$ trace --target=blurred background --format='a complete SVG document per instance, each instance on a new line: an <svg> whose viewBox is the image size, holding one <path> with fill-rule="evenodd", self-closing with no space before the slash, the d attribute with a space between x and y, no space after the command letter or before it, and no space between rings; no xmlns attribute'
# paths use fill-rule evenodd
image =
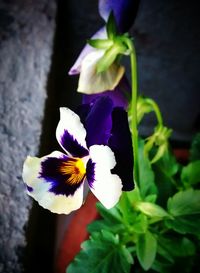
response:
<svg viewBox="0 0 200 273"><path fill-rule="evenodd" d="M98 0L0 0L0 138L0 273L45 272L50 273L54 271L54 265L65 228L72 216L67 217L54 215L40 207L26 195L21 175L23 161L28 154L42 156L58 148L55 137L55 130L59 116L58 108L63 105L74 109L81 101L81 95L76 93L78 77L69 77L67 73L87 40L102 26L103 22L98 13ZM190 141L195 133L200 130L200 116L199 67L200 55L199 10L195 1L177 0L178 1L141 0L137 16L134 25L131 30L135 43L138 61L138 73L140 93L155 99L161 108L166 126L173 128L172 143L173 147L188 147ZM140 129L141 134L145 136L151 131L155 121L151 114L143 123Z"/></svg>

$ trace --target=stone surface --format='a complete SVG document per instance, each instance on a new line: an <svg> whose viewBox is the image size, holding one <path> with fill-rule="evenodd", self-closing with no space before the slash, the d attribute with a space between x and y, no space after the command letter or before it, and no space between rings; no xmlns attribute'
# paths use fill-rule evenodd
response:
<svg viewBox="0 0 200 273"><path fill-rule="evenodd" d="M25 158L28 154L35 155L39 150L40 138L46 93L46 88L48 73L50 68L54 30L56 6L54 1L42 0L10 0L0 2L0 94L1 98L0 103L0 149L1 153L0 166L0 244L0 272L4 273L23 272L22 259L26 245L25 228L29 215L29 211L32 205L32 201L27 195L22 180L21 175L22 165Z"/></svg>

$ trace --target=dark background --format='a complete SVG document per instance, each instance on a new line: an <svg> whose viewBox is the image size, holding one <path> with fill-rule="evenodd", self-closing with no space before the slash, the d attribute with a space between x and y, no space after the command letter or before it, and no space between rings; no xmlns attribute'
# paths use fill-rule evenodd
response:
<svg viewBox="0 0 200 273"><path fill-rule="evenodd" d="M57 229L56 223L59 218L38 206L35 202L32 208L32 202L25 192L21 176L22 165L27 154L43 156L58 148L55 138L55 130L59 117L58 106L67 106L73 109L81 102L81 95L76 93L78 77L69 77L67 73L84 45L86 40L104 24L98 13L97 0L61 0L57 1L49 0L0 0L0 93L1 97L0 114L0 149L1 153L0 168L0 273L23 272L24 264L27 272L52 272L55 250L55 237L58 244L62 236ZM164 117L165 124L174 130L172 138L173 145L187 146L195 132L200 129L200 122L199 61L199 12L196 1L176 0L178 1L141 0L137 17L131 32L134 37L138 60L138 67L139 89L141 93L156 100L160 107ZM151 114L144 122L140 130L144 136L152 131L155 119Z"/></svg>

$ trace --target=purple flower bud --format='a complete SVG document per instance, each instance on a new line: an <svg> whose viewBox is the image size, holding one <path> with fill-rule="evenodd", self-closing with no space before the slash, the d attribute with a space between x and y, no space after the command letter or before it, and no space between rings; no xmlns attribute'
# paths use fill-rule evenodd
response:
<svg viewBox="0 0 200 273"><path fill-rule="evenodd" d="M128 31L133 24L136 16L139 4L139 0L99 0L99 12L102 18L106 21L113 10L119 31L124 32Z"/></svg>

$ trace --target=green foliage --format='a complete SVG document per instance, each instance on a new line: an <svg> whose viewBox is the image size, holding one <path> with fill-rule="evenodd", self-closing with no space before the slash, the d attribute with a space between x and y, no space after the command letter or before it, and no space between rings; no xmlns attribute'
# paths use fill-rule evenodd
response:
<svg viewBox="0 0 200 273"><path fill-rule="evenodd" d="M138 241L136 247L136 253L139 261L144 270L146 270L150 269L155 259L157 248L157 241L155 237L151 232L147 231L146 233L142 234L138 237Z"/></svg>
<svg viewBox="0 0 200 273"><path fill-rule="evenodd" d="M200 133L196 134L196 135L193 140L190 151L190 160L193 161L200 160Z"/></svg>
<svg viewBox="0 0 200 273"><path fill-rule="evenodd" d="M153 171L149 160L144 151L144 142L145 141L141 140L139 142L139 175L140 173L139 181L139 185L141 197L144 199L146 196L154 194L157 194L157 188L155 184L154 172Z"/></svg>
<svg viewBox="0 0 200 273"><path fill-rule="evenodd" d="M190 162L185 166L181 166L176 160L170 149L156 162L152 165L144 149L144 140L139 140L139 168L140 172L139 183L133 191L123 193L119 202L115 207L109 210L105 209L100 203L97 203L97 208L102 218L95 221L88 226L88 229L91 234L91 238L82 245L82 249L68 269L67 273L101 272L106 273L112 273L119 272L130 273L133 260L135 260L134 271L140 273L147 271L163 273L176 272L188 273L192 272L194 265L197 260L197 255L200 251L200 191L197 187L199 182L200 174L200 159Z"/></svg>
<svg viewBox="0 0 200 273"><path fill-rule="evenodd" d="M200 160L198 160L190 163L185 167L183 167L181 175L181 179L183 183L186 187L189 187L196 184L200 182Z"/></svg>
<svg viewBox="0 0 200 273"><path fill-rule="evenodd" d="M176 191L177 187L177 182L175 178L175 176L178 172L179 168L179 164L177 163L175 158L172 153L169 150L168 152L164 154L162 158L154 164L153 163L152 168L154 172L155 178L155 182L158 190L157 199L157 203L163 207L164 208L166 208L168 198L173 195Z"/></svg>
<svg viewBox="0 0 200 273"><path fill-rule="evenodd" d="M77 256L75 260L71 264L68 268L66 272L69 273L105 273L112 272L121 273L130 271L130 267L133 262L133 259L129 251L125 245L121 244L120 239L119 241L119 236L115 235L107 231L103 230L98 233L93 233L89 240L83 243L81 252Z"/></svg>
<svg viewBox="0 0 200 273"><path fill-rule="evenodd" d="M173 197L169 198L167 206L170 214L175 217L177 216L188 215L199 214L200 212L200 190L198 190L188 189L188 190L177 192Z"/></svg>

